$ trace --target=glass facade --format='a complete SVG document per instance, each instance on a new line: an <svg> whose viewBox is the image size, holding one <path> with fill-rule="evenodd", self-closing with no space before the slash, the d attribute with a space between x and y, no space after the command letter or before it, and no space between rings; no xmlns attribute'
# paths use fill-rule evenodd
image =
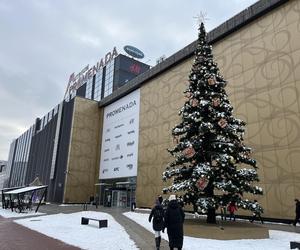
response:
<svg viewBox="0 0 300 250"><path fill-rule="evenodd" d="M102 97L105 97L109 95L113 92L113 85L114 69L114 61L110 61L106 67L105 75L104 90L104 96Z"/></svg>
<svg viewBox="0 0 300 250"><path fill-rule="evenodd" d="M85 98L90 99L92 99L92 92L93 78L90 78L86 83L86 91Z"/></svg>
<svg viewBox="0 0 300 250"><path fill-rule="evenodd" d="M70 99L73 99L76 95L76 91L73 91L70 96Z"/></svg>
<svg viewBox="0 0 300 250"><path fill-rule="evenodd" d="M84 97L92 100L99 101L103 98L109 95L113 92L114 77L115 59L112 59L107 65L102 68L100 68L96 74L81 85L81 86L86 85L86 88ZM72 90L70 95L66 95L65 101L67 101L67 102L75 97L75 96L79 94L77 93L79 88L76 90Z"/></svg>
<svg viewBox="0 0 300 250"><path fill-rule="evenodd" d="M118 55L118 56L108 62L105 66L98 69L97 72L93 71L93 73L85 73L78 77L78 79L88 79L80 83L80 80L73 82L69 88L72 87L70 92L66 95L65 100L67 102L72 99L76 96L80 96L92 100L99 101L113 93L114 90L122 86L129 81L134 78L138 75L148 70L150 66L121 54ZM90 70L85 72L90 72L91 68ZM86 74L89 74L88 78Z"/></svg>
<svg viewBox="0 0 300 250"><path fill-rule="evenodd" d="M96 77L94 91L94 100L99 101L101 100L102 85L103 75L103 69L101 69L98 73L97 71Z"/></svg>

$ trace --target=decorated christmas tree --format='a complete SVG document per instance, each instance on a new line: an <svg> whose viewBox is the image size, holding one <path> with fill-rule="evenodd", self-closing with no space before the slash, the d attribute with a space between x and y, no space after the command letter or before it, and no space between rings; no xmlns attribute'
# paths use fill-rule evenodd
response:
<svg viewBox="0 0 300 250"><path fill-rule="evenodd" d="M189 83L185 93L186 100L179 113L182 121L172 129L172 135L176 144L174 148L167 150L174 156L175 160L168 164L163 175L163 181L172 180L172 185L163 189L163 193L179 193L181 201L185 204L193 205L194 213L207 213L207 223L216 223L216 210L220 206L226 206L232 201L236 203L237 207L261 213L262 207L253 201L244 197L244 193L262 194L262 188L254 184L259 181L257 173L256 161L250 157L252 150L243 143L243 139L245 122L233 116L233 108L225 91L226 83L213 59L212 48L207 42L204 24L200 23L199 32L195 57L189 77Z"/></svg>

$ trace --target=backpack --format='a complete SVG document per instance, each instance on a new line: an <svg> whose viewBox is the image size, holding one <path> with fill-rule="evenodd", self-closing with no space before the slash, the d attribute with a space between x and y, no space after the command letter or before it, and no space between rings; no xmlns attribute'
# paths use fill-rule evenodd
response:
<svg viewBox="0 0 300 250"><path fill-rule="evenodd" d="M153 217L155 222L158 223L162 222L164 217L163 209L161 209L155 208L153 212Z"/></svg>

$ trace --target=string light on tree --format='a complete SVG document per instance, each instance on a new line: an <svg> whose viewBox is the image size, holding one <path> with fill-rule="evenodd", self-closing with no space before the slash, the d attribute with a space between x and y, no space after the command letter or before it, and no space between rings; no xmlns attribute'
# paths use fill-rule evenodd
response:
<svg viewBox="0 0 300 250"><path fill-rule="evenodd" d="M182 121L172 129L174 148L168 150L175 159L170 162L163 173L163 180L172 180L172 185L164 188L162 192L181 192L183 203L193 205L195 213L207 213L207 223L216 223L215 211L220 205L225 206L233 200L239 208L262 212L262 207L249 199L243 199L244 192L256 195L263 194L263 189L253 184L258 181L256 161L251 158L251 148L245 146L243 141L245 122L233 116L233 109L225 89L227 83L221 74L217 65L213 59L212 46L207 43L205 30L203 22L206 17L202 14L196 17L201 19L194 62L189 75L187 88L184 92L185 102L179 113Z"/></svg>

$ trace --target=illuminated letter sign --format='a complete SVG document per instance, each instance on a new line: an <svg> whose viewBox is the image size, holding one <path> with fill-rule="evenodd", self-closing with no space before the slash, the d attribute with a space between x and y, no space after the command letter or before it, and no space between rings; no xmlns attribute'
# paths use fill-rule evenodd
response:
<svg viewBox="0 0 300 250"><path fill-rule="evenodd" d="M105 66L116 57L118 56L118 53L115 46L112 51L107 53L104 58L102 58L97 62L98 63L90 68L88 64L84 69L82 69L75 77L75 73L72 73L69 78L68 87L67 91L71 94L71 92L76 90L80 87L87 81L93 77L99 70Z"/></svg>

